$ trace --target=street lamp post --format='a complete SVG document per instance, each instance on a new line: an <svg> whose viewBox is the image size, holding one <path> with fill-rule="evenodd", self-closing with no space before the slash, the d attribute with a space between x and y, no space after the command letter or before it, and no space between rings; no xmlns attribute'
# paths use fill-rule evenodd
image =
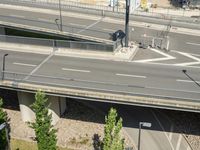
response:
<svg viewBox="0 0 200 150"><path fill-rule="evenodd" d="M62 18L61 5L61 0L59 0L59 5L60 17L60 31L63 31L62 26Z"/></svg>
<svg viewBox="0 0 200 150"><path fill-rule="evenodd" d="M58 28L58 30L60 30L60 26L58 22L59 19L57 18L56 17L55 22Z"/></svg>
<svg viewBox="0 0 200 150"><path fill-rule="evenodd" d="M9 55L8 54L4 54L3 56L3 60L2 73L2 80L4 80L4 76L5 66L5 57Z"/></svg>
<svg viewBox="0 0 200 150"><path fill-rule="evenodd" d="M126 33L125 40L125 47L128 47L129 35L129 14L130 4L130 0L126 0L126 13L125 26L125 35Z"/></svg>
<svg viewBox="0 0 200 150"><path fill-rule="evenodd" d="M140 143L141 135L141 131L142 127L147 127L149 128L153 125L151 123L145 122L139 122L139 130L138 143L138 150L140 150Z"/></svg>
<svg viewBox="0 0 200 150"><path fill-rule="evenodd" d="M0 131L4 129L5 128L6 135L6 139L8 144L7 147L8 145L8 150L10 150L10 146L8 132L7 123L5 122L1 124L0 125Z"/></svg>

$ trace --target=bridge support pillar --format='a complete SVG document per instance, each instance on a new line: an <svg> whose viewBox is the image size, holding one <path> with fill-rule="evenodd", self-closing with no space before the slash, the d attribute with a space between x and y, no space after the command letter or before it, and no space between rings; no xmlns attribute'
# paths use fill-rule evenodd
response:
<svg viewBox="0 0 200 150"><path fill-rule="evenodd" d="M34 121L35 117L35 115L33 111L30 107L30 106L35 100L35 94L24 92L18 92L18 98L20 106L21 116L23 121L25 122L30 121ZM50 104L49 111L51 114L52 112L52 124L55 125L59 120L62 115L66 110L66 99L62 97L52 96L47 96Z"/></svg>
<svg viewBox="0 0 200 150"><path fill-rule="evenodd" d="M0 35L5 35L5 28L4 27L0 27Z"/></svg>

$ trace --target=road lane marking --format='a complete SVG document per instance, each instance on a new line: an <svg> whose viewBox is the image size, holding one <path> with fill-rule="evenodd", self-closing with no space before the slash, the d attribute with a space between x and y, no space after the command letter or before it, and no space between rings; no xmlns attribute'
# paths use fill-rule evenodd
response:
<svg viewBox="0 0 200 150"><path fill-rule="evenodd" d="M150 50L151 50L164 56L166 57L157 58L149 59L137 60L132 62L138 62L143 63L155 61L160 61L167 60L176 59L176 58L170 55L155 49L151 48Z"/></svg>
<svg viewBox="0 0 200 150"><path fill-rule="evenodd" d="M130 77L141 78L146 78L146 76L134 75L126 74L122 74L118 73L115 75L120 76Z"/></svg>
<svg viewBox="0 0 200 150"><path fill-rule="evenodd" d="M188 53L187 51L187 55L188 54L199 57L200 55L200 54L192 53ZM179 53L181 51L173 50L169 50L172 52Z"/></svg>
<svg viewBox="0 0 200 150"><path fill-rule="evenodd" d="M190 145L189 147L188 145L187 150L191 150Z"/></svg>
<svg viewBox="0 0 200 150"><path fill-rule="evenodd" d="M188 91L184 90L180 90L171 88L170 89L166 88L160 88L156 87L146 86L145 88L153 89L160 90L172 91L179 92L191 93L200 94L200 92L196 91L192 91L186 90ZM191 82L192 82L192 81L191 80Z"/></svg>
<svg viewBox="0 0 200 150"><path fill-rule="evenodd" d="M88 73L92 71L87 70L80 70L69 68L63 68L61 69L65 71L70 71L79 72Z"/></svg>
<svg viewBox="0 0 200 150"><path fill-rule="evenodd" d="M78 33L80 33L88 29L102 21L104 17L101 18L95 22L91 24L85 28L77 32Z"/></svg>
<svg viewBox="0 0 200 150"><path fill-rule="evenodd" d="M49 22L53 22L53 21L48 19L42 18L38 18L39 21Z"/></svg>
<svg viewBox="0 0 200 150"><path fill-rule="evenodd" d="M152 113L155 119L156 120L163 131L169 143L171 148L173 149L171 150L174 150L173 144L171 142L162 124L155 113L151 110Z"/></svg>
<svg viewBox="0 0 200 150"><path fill-rule="evenodd" d="M112 29L103 28L104 31L113 32L117 31Z"/></svg>
<svg viewBox="0 0 200 150"><path fill-rule="evenodd" d="M181 52L176 52L178 53L192 59L196 61L195 62L191 62L183 63L174 64L174 65L179 66L184 66L195 65L200 64L200 59L196 57L191 55L192 54Z"/></svg>
<svg viewBox="0 0 200 150"><path fill-rule="evenodd" d="M191 45L200 46L200 43L198 43L186 42L186 44Z"/></svg>
<svg viewBox="0 0 200 150"><path fill-rule="evenodd" d="M19 18L25 18L25 16L18 15L12 14L8 16Z"/></svg>
<svg viewBox="0 0 200 150"><path fill-rule="evenodd" d="M180 133L179 136L178 141L176 146L176 150L179 150L180 149L180 145L182 140L182 135Z"/></svg>
<svg viewBox="0 0 200 150"><path fill-rule="evenodd" d="M83 27L87 27L87 25L77 24L73 23L69 23L69 25L74 26Z"/></svg>
<svg viewBox="0 0 200 150"><path fill-rule="evenodd" d="M28 80L28 78L32 75L44 64L53 56L54 56L55 52L54 51L47 57L38 65L31 71L29 75L28 75L22 80Z"/></svg>
<svg viewBox="0 0 200 150"><path fill-rule="evenodd" d="M17 65L26 66L31 67L35 67L37 65L31 64L19 63L15 62L12 64Z"/></svg>
<svg viewBox="0 0 200 150"><path fill-rule="evenodd" d="M171 142L173 133L174 128L173 123L170 127L169 139Z"/></svg>
<svg viewBox="0 0 200 150"><path fill-rule="evenodd" d="M190 80L184 80L178 79L175 81L180 82L193 83L195 82ZM196 82L200 84L200 81L195 81Z"/></svg>

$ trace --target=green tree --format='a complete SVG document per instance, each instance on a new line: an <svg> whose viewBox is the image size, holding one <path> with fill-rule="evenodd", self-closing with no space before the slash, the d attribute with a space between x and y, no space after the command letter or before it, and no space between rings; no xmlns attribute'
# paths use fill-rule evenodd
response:
<svg viewBox="0 0 200 150"><path fill-rule="evenodd" d="M116 109L112 108L111 108L109 112L108 116L105 117L105 123L106 123L104 127L104 133L103 146L103 150L124 150L124 138L123 140L120 136L120 132L122 128L122 118L119 118L117 121L117 117L118 117Z"/></svg>
<svg viewBox="0 0 200 150"><path fill-rule="evenodd" d="M1 130L0 133L0 150L6 149L7 143L6 135L6 131L5 130ZM8 121L7 113L4 111L3 112L2 104L3 106L3 101L0 97L0 124L1 124Z"/></svg>
<svg viewBox="0 0 200 150"><path fill-rule="evenodd" d="M36 118L35 122L31 123L29 122L30 127L34 129L36 137L37 144L38 146L38 150L56 150L57 148L56 144L57 142L57 138L56 134L57 130L53 129L52 120L52 114L49 114L48 109L49 108L48 99L44 93L40 91L38 91L35 96L35 102L30 106L33 110L35 112Z"/></svg>

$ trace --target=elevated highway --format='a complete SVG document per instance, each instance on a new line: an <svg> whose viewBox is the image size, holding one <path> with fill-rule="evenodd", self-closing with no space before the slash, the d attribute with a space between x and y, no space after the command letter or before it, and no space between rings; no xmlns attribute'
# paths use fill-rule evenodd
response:
<svg viewBox="0 0 200 150"><path fill-rule="evenodd" d="M63 97L77 97L82 99L98 101L103 101L133 105L180 110L198 112L200 111L200 103L199 99L200 97L199 86L186 75L182 72L183 69L187 69L187 74L194 79L198 83L200 82L199 71L196 69L188 67L178 67L154 65L141 64L130 62L118 62L78 58L69 57L55 56L53 51L50 55L35 54L31 53L14 52L10 51L6 59L6 68L4 72L4 80L0 80L1 88L5 88L22 91L34 92L40 89L51 95L55 95ZM1 50L0 55L7 53L7 51Z"/></svg>

